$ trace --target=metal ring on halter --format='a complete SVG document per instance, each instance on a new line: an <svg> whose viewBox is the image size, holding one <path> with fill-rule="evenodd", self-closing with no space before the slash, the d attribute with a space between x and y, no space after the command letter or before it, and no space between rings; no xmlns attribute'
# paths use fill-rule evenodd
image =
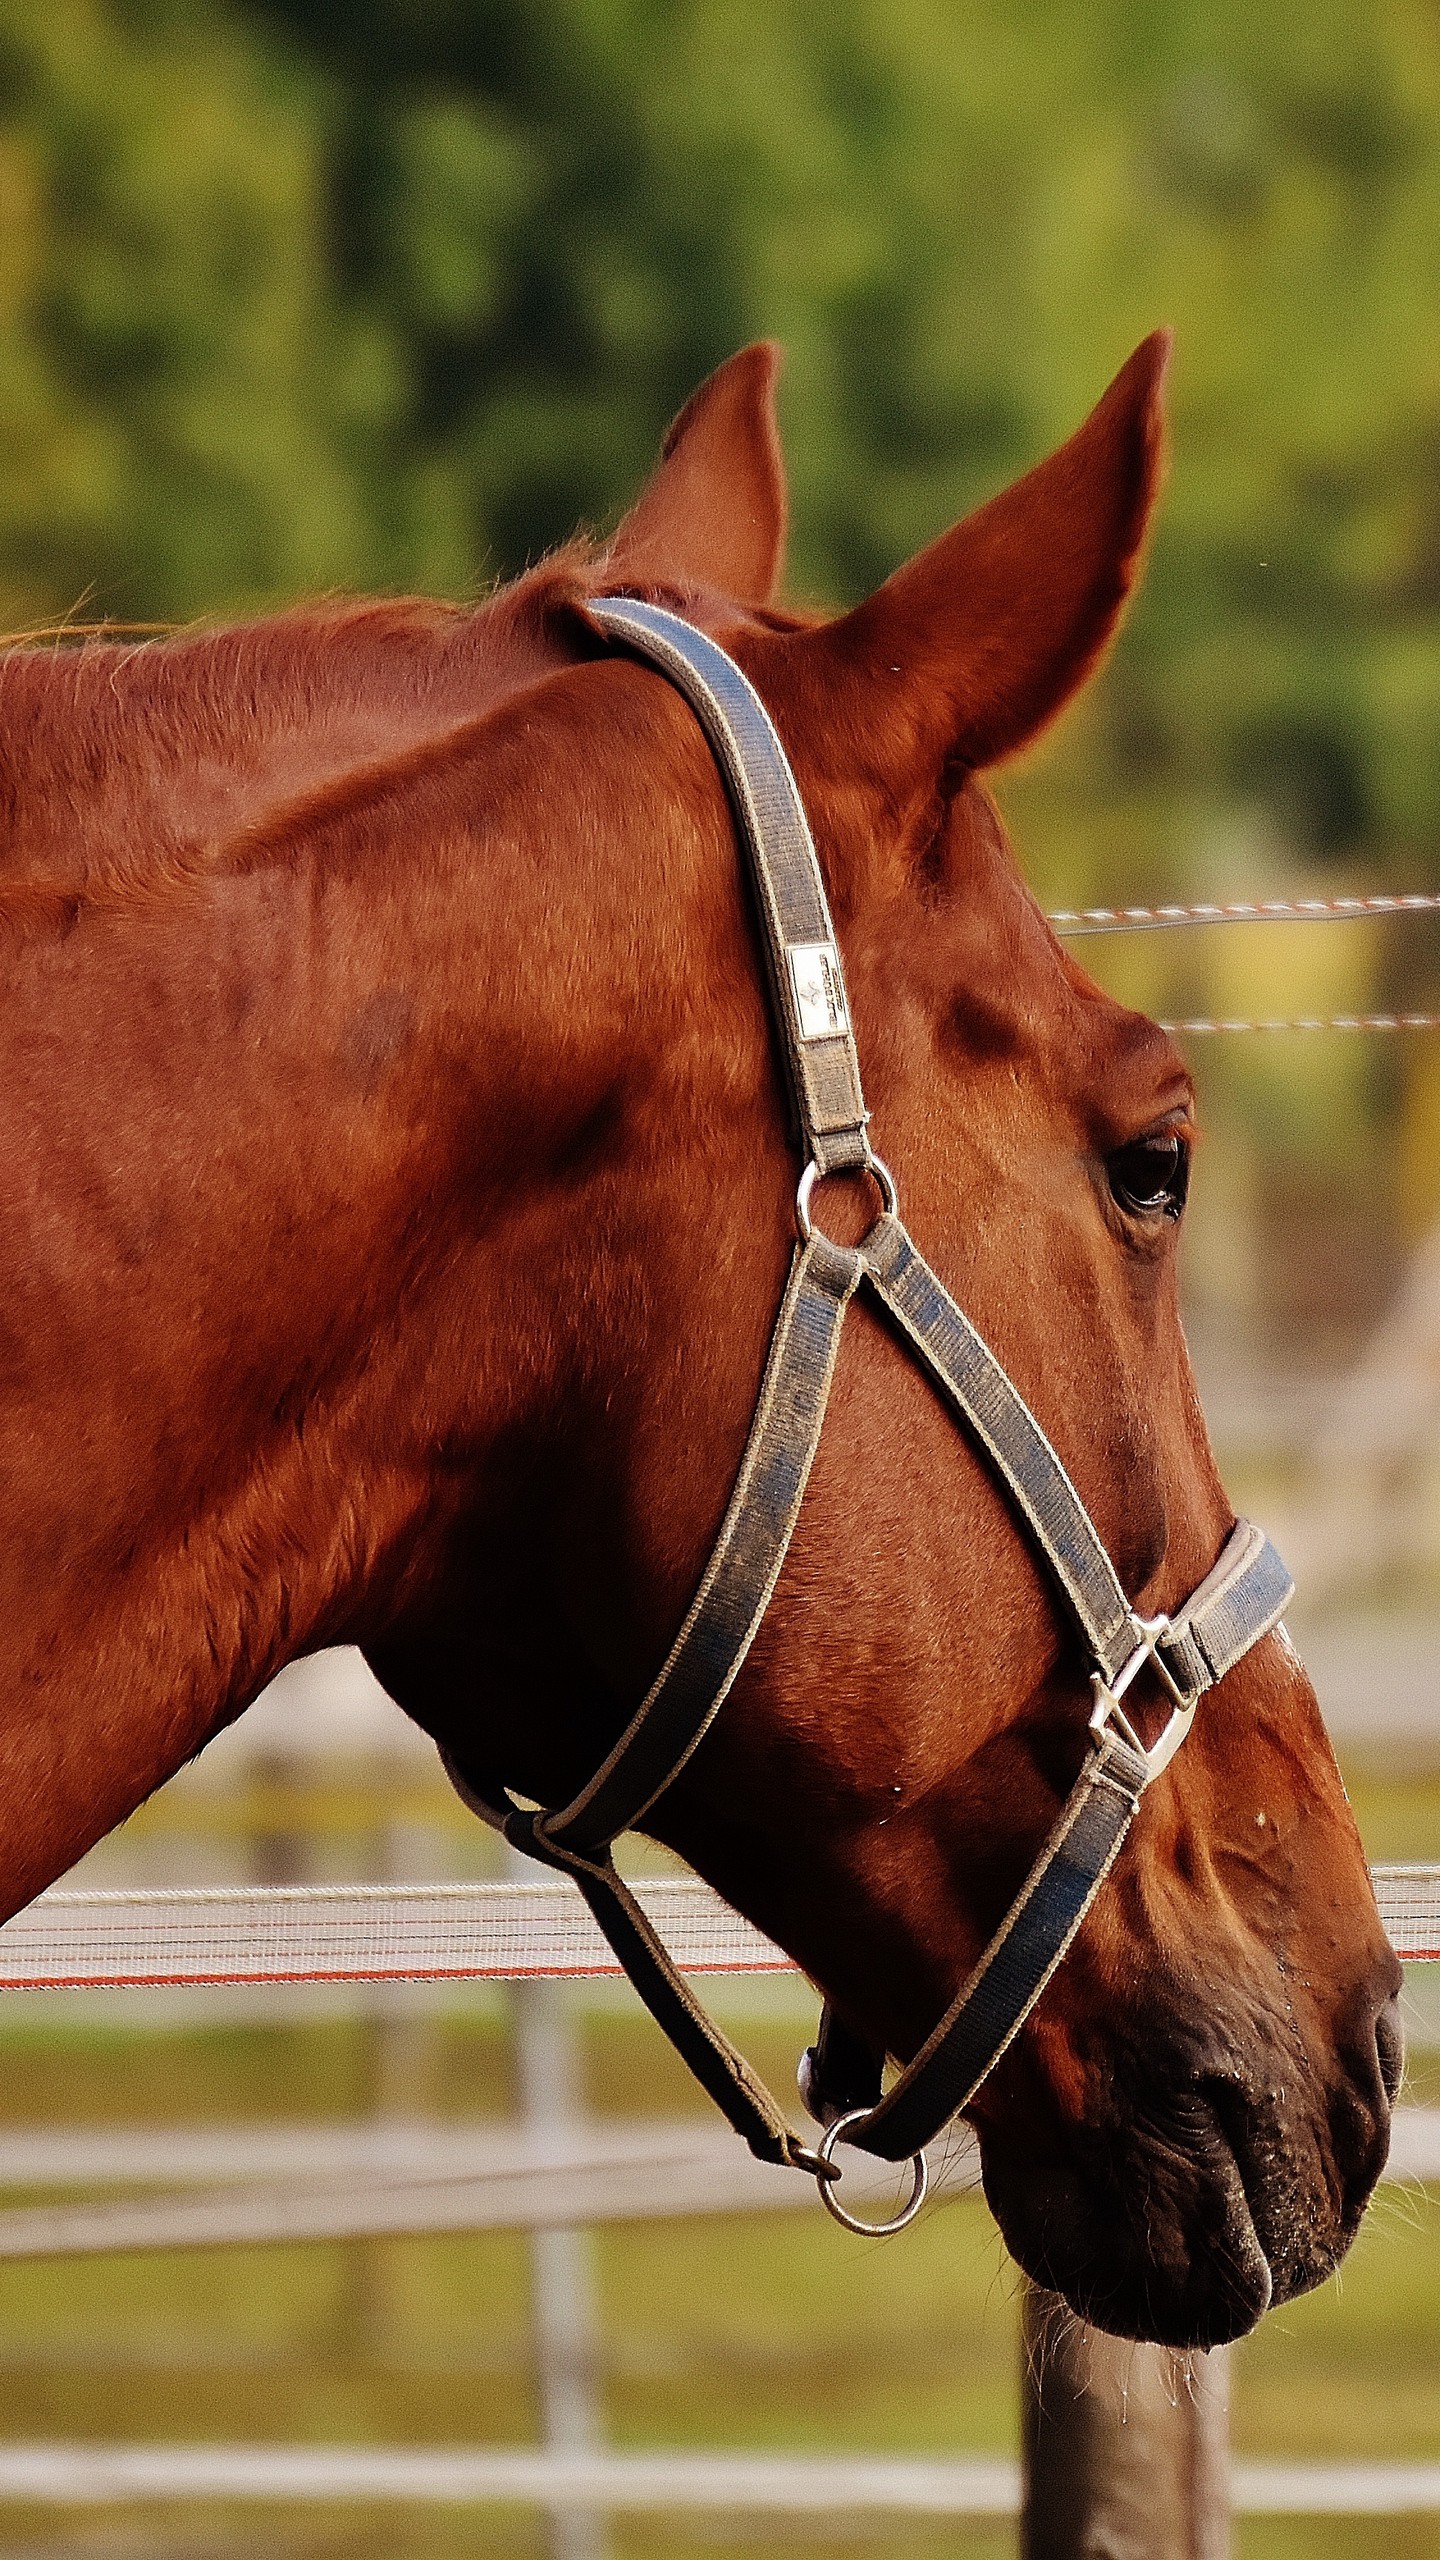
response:
<svg viewBox="0 0 1440 2560"><path fill-rule="evenodd" d="M826 2130L817 2148L817 2157L824 2167L818 2182L821 2200L828 2212L844 2227L863 2236L890 2236L905 2228L917 2215L927 2196L929 2171L926 2153L922 2150L912 2156L912 2189L908 2200L891 2219L873 2224L850 2214L836 2198L834 2188L843 2174L833 2161L833 2147L849 2127L865 2120L874 2110L861 2106L837 2118Z"/></svg>
<svg viewBox="0 0 1440 2560"><path fill-rule="evenodd" d="M802 1243L809 1243L813 1233L810 1205L815 1185L823 1178L819 1164L812 1158L800 1177L795 1204L796 1225ZM857 1172L871 1175L880 1191L884 1212L893 1217L898 1212L898 1190L893 1176L884 1161L872 1153L861 1166L836 1168L837 1172Z"/></svg>

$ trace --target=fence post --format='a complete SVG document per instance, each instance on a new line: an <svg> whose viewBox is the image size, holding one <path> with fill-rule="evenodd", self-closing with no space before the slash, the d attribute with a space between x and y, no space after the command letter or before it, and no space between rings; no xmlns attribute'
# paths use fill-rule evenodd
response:
<svg viewBox="0 0 1440 2560"><path fill-rule="evenodd" d="M543 2432L547 2448L560 2453L592 2452L602 2440L598 2385L599 2321L595 2295L591 2233L579 2228L535 2228L530 2234L532 2324ZM521 2116L534 2151L564 2157L584 2116L579 2056L566 1983L536 1978L511 1985L514 2045ZM546 2509L549 2560L608 2560L610 2541L607 2521L597 2510L560 2502ZM509 1872L531 1879L533 1866L512 1849Z"/></svg>
<svg viewBox="0 0 1440 2560"><path fill-rule="evenodd" d="M1188 2358L1110 2337L1074 2319L1057 2297L1026 2285L1023 2312L1025 2490L1021 2543L1023 2560L1231 2560L1228 2468L1228 2360L1224 2349Z"/></svg>

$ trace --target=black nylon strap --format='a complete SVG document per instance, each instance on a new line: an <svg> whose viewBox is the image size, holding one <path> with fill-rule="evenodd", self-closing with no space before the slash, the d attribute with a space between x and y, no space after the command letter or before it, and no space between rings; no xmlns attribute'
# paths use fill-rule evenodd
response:
<svg viewBox="0 0 1440 2560"><path fill-rule="evenodd" d="M1213 1570L1197 1588L1172 1623L1172 1631L1160 1651L1180 1687L1197 1695L1221 1679L1281 1617L1294 1591L1293 1580L1275 1548L1255 1525L1241 1520Z"/></svg>
<svg viewBox="0 0 1440 2560"><path fill-rule="evenodd" d="M804 2053L796 2079L808 2113L818 2122L827 2126L841 2117L877 2106L883 2093L885 2055L848 2027L830 2002L824 2003L815 2044Z"/></svg>
<svg viewBox="0 0 1440 2560"><path fill-rule="evenodd" d="M1134 1616L1107 1552L1057 1454L1002 1367L913 1244L898 1218L886 1215L876 1222L863 1246L867 1277L944 1395L969 1426L1016 1501L1096 1664L1114 1677L1134 1648Z"/></svg>
<svg viewBox="0 0 1440 2560"><path fill-rule="evenodd" d="M542 1817L466 1767L453 1751L441 1750L442 1763L454 1787L470 1810L500 1832L514 1848L572 1878L631 1984L693 2075L758 2157L815 2171L814 2157L749 2064L697 2000L604 1848L590 1856L552 1842L541 1827Z"/></svg>
<svg viewBox="0 0 1440 2560"><path fill-rule="evenodd" d="M666 676L692 705L728 785L759 906L775 1018L781 1030L793 1101L809 1158L825 1173L867 1162L866 1112L839 950L803 802L774 724L740 668L708 637L663 608L611 596L590 605L591 619Z"/></svg>
<svg viewBox="0 0 1440 2560"><path fill-rule="evenodd" d="M729 1691L757 1631L788 1548L821 1431L846 1307L862 1276L860 1255L816 1235L796 1253L774 1333L751 1433L724 1522L694 1602L651 1689L600 1770L569 1805L542 1818L543 1837L553 1846L588 1853L634 1825L683 1768Z"/></svg>
<svg viewBox="0 0 1440 2560"><path fill-rule="evenodd" d="M1018 1899L927 2045L848 2139L889 2159L907 2158L969 2100L1023 2024L1073 1940L1131 1825L1147 1778L1145 1764L1113 1733L1101 1737ZM1078 1494L1046 1436L1000 1365L892 1215L879 1219L862 1246L869 1281L940 1390L965 1422L1010 1492L1094 1662L1113 1680L1134 1648L1137 1622ZM1261 1531L1242 1521L1156 1651L1185 1700L1192 1703L1279 1620L1294 1588L1286 1567ZM839 2072L828 2069L831 2041L826 2020L808 2063L814 2113L826 2119L849 2111L848 2086L857 2079L854 2055L841 2048ZM1116 1594L1125 1618L1116 1626Z"/></svg>
<svg viewBox="0 0 1440 2560"><path fill-rule="evenodd" d="M614 1868L608 1854L590 1857L557 1846L547 1835L538 1816L514 1810L502 1826L512 1844L573 1878L627 1977L692 2074L759 2158L814 2170L814 2154L793 2130L773 2097L739 2051L696 2000L640 1906Z"/></svg>
<svg viewBox="0 0 1440 2560"><path fill-rule="evenodd" d="M993 1469L1008 1488L1096 1667L1112 1682L1135 1650L1139 1623L1092 1522L1058 1455L1006 1372L915 1246L897 1217L879 1218L862 1246L867 1278L940 1390L977 1438ZM1154 1650L1186 1704L1192 1704L1279 1620L1293 1593L1293 1581L1276 1550L1253 1524L1240 1522L1211 1572L1192 1594Z"/></svg>
<svg viewBox="0 0 1440 2560"><path fill-rule="evenodd" d="M1018 1896L964 1986L927 2041L876 2107L847 2136L851 2143L887 2160L904 2160L923 2148L971 2098L1022 2026L1078 1932L1133 1822L1146 1781L1145 1765L1115 1736L1106 1734L1095 1748Z"/></svg>

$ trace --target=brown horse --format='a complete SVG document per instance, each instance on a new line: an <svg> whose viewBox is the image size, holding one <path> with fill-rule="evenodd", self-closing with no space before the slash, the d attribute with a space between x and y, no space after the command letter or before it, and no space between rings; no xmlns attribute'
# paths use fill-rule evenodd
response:
<svg viewBox="0 0 1440 2560"><path fill-rule="evenodd" d="M1233 1520L1209 1453L1176 1312L1176 1237L1192 1132L1190 1080L1166 1037L1096 989L1057 945L1019 876L981 773L1033 737L1096 663L1130 585L1158 474L1163 340L1142 346L1072 442L833 623L772 608L785 516L768 349L740 355L694 397L637 507L607 547L572 546L473 613L407 603L333 607L139 646L15 647L0 662L5 993L0 1797L7 1913L56 1877L300 1653L349 1640L432 1735L546 1803L563 1802L602 1757L671 1641L729 1494L788 1257L793 1179L756 946L723 786L691 712L660 678L604 647L586 600L615 588L675 606L725 643L771 709L806 797L839 925L880 1152L901 1175L912 1230L1048 1428L1137 1602L1163 1608L1208 1571ZM1107 2327L1184 2343L1229 2337L1337 2263L1383 2162L1399 2056L1393 1963L1310 1685L1279 1633L1209 1695L1063 1970L974 2105L992 2205L1020 2262ZM1085 1750L1083 1669L998 1491L873 1311L852 1318L813 1482L772 1607L736 1691L651 1826L795 1955L861 2034L903 2058L925 2038L1025 1871Z"/></svg>

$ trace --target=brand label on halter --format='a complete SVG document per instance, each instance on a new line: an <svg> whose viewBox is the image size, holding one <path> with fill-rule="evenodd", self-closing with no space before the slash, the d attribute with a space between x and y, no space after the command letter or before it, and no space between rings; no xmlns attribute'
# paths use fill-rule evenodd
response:
<svg viewBox="0 0 1440 2560"><path fill-rule="evenodd" d="M788 957L801 1039L808 1042L847 1034L850 1024L838 954L833 942L789 946Z"/></svg>

